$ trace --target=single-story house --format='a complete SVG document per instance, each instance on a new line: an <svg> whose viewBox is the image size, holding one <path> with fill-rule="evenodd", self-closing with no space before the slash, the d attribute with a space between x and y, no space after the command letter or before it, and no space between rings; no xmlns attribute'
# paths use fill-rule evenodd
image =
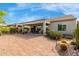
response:
<svg viewBox="0 0 79 59"><path fill-rule="evenodd" d="M30 26L30 28L34 33L37 29L38 28L42 28L43 31L42 31L45 36L46 31L46 27L47 28L53 31L59 32L63 34L73 34L73 33L76 28L77 24L77 19L76 21L77 18L72 15L65 15L67 16L62 16L54 18L44 19L43 19L32 21L21 23L18 24L23 26L21 27L23 28L25 26ZM16 25L18 25L17 23Z"/></svg>
<svg viewBox="0 0 79 59"><path fill-rule="evenodd" d="M7 27L7 24L0 24L0 26Z"/></svg>

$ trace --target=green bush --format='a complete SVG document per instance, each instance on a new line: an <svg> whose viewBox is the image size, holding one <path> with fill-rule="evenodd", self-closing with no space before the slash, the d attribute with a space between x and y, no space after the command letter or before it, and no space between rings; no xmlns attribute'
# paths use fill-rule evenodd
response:
<svg viewBox="0 0 79 59"><path fill-rule="evenodd" d="M15 28L10 28L10 33L16 33L17 31L17 29Z"/></svg>
<svg viewBox="0 0 79 59"><path fill-rule="evenodd" d="M2 33L7 33L11 30L10 29L9 27L2 27L1 25L0 30Z"/></svg>
<svg viewBox="0 0 79 59"><path fill-rule="evenodd" d="M51 38L56 39L60 39L61 35L59 32L55 32L50 30L47 30L46 34L47 32L47 36L49 36Z"/></svg>

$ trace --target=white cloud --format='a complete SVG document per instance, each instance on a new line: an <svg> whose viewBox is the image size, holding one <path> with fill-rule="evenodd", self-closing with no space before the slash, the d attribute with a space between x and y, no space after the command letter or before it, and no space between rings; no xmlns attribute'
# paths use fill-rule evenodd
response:
<svg viewBox="0 0 79 59"><path fill-rule="evenodd" d="M66 15L70 15L68 14L74 15L74 16L79 18L79 7L78 6L79 4L61 4L57 7Z"/></svg>
<svg viewBox="0 0 79 59"><path fill-rule="evenodd" d="M40 6L36 8L31 7L33 8L31 8L32 11L39 10L43 10L52 11L56 11L57 9L55 4L50 4L42 3L44 4L40 4Z"/></svg>
<svg viewBox="0 0 79 59"><path fill-rule="evenodd" d="M11 20L12 19L16 20L17 18L17 17L14 12L9 12L7 16L7 18Z"/></svg>
<svg viewBox="0 0 79 59"><path fill-rule="evenodd" d="M18 2L17 7L24 7L28 5L28 4L23 3L19 3Z"/></svg>
<svg viewBox="0 0 79 59"><path fill-rule="evenodd" d="M11 17L15 17L14 13L10 12L9 13L7 16Z"/></svg>
<svg viewBox="0 0 79 59"><path fill-rule="evenodd" d="M26 7L27 7L31 4L29 3L30 4L26 3L28 4L24 3L18 3L17 2L16 7L12 7L8 9L9 11L20 10L26 9Z"/></svg>
<svg viewBox="0 0 79 59"><path fill-rule="evenodd" d="M35 10L43 9L41 10L54 11L59 11L65 14L65 15L69 15L70 14L75 16L79 18L79 4L75 3L77 4L64 4L66 3L62 4L56 4L58 3L54 4L56 3L52 4L41 4L40 8L39 8Z"/></svg>
<svg viewBox="0 0 79 59"><path fill-rule="evenodd" d="M65 14L65 15L69 15L70 14L75 16L79 18L79 4L78 3L72 4L68 3L70 4L66 3L62 4L63 3L57 4L58 3L53 3L49 4L51 3L45 4L47 3L39 4L39 8L38 5L33 5L32 3L32 5L28 3L27 4L21 3L19 3L19 5L18 3L16 7L9 8L11 9L8 9L12 11L13 10L22 10L26 8L30 8L32 10L30 11L42 10L53 11L51 12L55 11L59 11Z"/></svg>
<svg viewBox="0 0 79 59"><path fill-rule="evenodd" d="M40 19L40 17L35 15L31 16L25 16L18 20L20 21L18 23L24 22L33 21L39 19Z"/></svg>
<svg viewBox="0 0 79 59"><path fill-rule="evenodd" d="M41 9L42 9L50 11L56 11L57 9L57 8L56 4L42 4L40 8Z"/></svg>

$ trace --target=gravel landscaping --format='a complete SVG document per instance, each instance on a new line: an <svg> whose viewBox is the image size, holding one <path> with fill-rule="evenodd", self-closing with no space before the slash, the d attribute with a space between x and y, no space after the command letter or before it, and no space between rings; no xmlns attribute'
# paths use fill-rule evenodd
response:
<svg viewBox="0 0 79 59"><path fill-rule="evenodd" d="M78 54L79 50L74 50L74 45L70 45L69 43L67 50L65 51L62 50L58 47L57 42L59 41L54 40L50 40L50 39L41 35L33 34L23 34L25 35L21 34L13 34L9 35L11 34L8 34L0 36L0 55L5 56L79 56L79 52ZM72 40L67 40L69 42Z"/></svg>
<svg viewBox="0 0 79 59"><path fill-rule="evenodd" d="M73 45L69 44L66 51L61 50L58 44L55 46L55 47L57 51L60 56L79 56L79 50L77 49L78 50L73 49L76 47Z"/></svg>

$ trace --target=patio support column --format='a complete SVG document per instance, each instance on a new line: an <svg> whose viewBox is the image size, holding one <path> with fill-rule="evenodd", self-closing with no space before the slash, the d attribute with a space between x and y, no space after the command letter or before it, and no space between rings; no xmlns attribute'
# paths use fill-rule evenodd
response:
<svg viewBox="0 0 79 59"><path fill-rule="evenodd" d="M46 19L43 23L43 35L46 35Z"/></svg>
<svg viewBox="0 0 79 59"><path fill-rule="evenodd" d="M24 27L23 23L22 26L22 32L23 34Z"/></svg>

